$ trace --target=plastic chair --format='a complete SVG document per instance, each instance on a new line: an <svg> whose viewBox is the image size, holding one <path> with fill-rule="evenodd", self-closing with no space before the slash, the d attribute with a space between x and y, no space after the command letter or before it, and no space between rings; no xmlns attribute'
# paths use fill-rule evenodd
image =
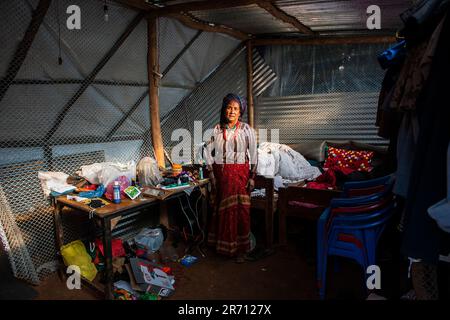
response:
<svg viewBox="0 0 450 320"><path fill-rule="evenodd" d="M350 197L370 195L381 192L387 187L389 187L393 184L394 180L394 175L393 174L385 176L379 178L361 181L356 181L348 182L344 183L343 188L343 192L342 197L346 197L346 198Z"/></svg>
<svg viewBox="0 0 450 320"><path fill-rule="evenodd" d="M328 255L340 256L350 258L354 260L361 265L365 274L368 266L375 264L376 258L376 246L388 219L391 217L392 209L394 205L393 198L389 187L382 192L362 197L333 199L330 207L324 210L318 222L317 231L317 280L320 298L324 300L325 294L326 276Z"/></svg>

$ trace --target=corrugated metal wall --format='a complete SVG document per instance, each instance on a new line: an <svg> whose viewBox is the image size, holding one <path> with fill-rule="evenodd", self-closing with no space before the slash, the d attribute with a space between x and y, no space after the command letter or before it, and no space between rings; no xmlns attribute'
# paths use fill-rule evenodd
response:
<svg viewBox="0 0 450 320"><path fill-rule="evenodd" d="M384 72L378 64L377 55L387 48L389 43L378 44L351 44L304 46L270 46L257 48L267 63L279 77L255 103L255 116L257 128L279 129L280 143L290 144L308 141L339 140L353 140L378 145L386 145L387 141L378 137L375 125L379 92L383 78Z"/></svg>
<svg viewBox="0 0 450 320"><path fill-rule="evenodd" d="M289 144L299 143L307 141L340 140L353 140L378 145L385 145L386 141L377 136L377 129L375 125L378 92L365 92L359 93L350 92L346 93L338 93L290 96L284 97L262 97L256 101L256 123L258 128L279 129L280 143Z"/></svg>

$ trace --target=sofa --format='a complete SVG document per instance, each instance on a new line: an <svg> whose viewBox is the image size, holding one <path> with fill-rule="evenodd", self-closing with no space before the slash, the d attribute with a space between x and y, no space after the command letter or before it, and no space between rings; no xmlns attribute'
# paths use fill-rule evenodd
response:
<svg viewBox="0 0 450 320"><path fill-rule="evenodd" d="M370 151L375 152L371 161L372 170L369 172L363 172L357 171L345 176L342 175L338 176L338 186L339 186L348 181L358 181L376 178L392 173L394 171L390 159L387 148L382 146L377 146L350 140L341 141L335 140L327 140L323 141L307 141L295 144L289 144L290 147L301 154L313 165L319 167L323 173L323 167L327 157L327 151L329 147L332 147L346 150L365 151Z"/></svg>
<svg viewBox="0 0 450 320"><path fill-rule="evenodd" d="M287 216L293 216L315 223L322 213L325 208L329 206L331 199L341 196L341 188L344 183L348 181L358 181L372 179L384 176L393 172L387 148L351 141L309 141L301 143L288 145L293 149L300 153L313 165L318 167L323 172L323 167L327 157L327 149L331 147L348 150L365 151L374 151L371 163L372 169L368 172L355 171L347 175L336 175L336 188L331 190L325 190L313 189L300 186L291 186L279 189L278 206L279 216L279 245L286 245L287 241Z"/></svg>

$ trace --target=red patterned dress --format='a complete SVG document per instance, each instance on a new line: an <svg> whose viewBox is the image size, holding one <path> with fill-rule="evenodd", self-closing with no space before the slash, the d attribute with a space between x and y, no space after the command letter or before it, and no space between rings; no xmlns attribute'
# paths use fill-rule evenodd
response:
<svg viewBox="0 0 450 320"><path fill-rule="evenodd" d="M208 146L208 168L213 171L216 181L216 189L211 196L214 211L210 222L208 236L208 244L215 247L218 253L233 256L246 253L250 248L250 195L247 188L248 180L256 175L257 153L256 136L254 130L246 123L238 122L234 128L222 128L218 124L214 129L213 135Z"/></svg>

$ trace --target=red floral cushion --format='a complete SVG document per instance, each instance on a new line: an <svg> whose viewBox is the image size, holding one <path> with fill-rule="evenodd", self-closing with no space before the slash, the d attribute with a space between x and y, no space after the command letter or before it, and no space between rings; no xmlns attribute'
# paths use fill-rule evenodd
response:
<svg viewBox="0 0 450 320"><path fill-rule="evenodd" d="M369 172L372 170L371 162L374 155L374 151L361 151L340 149L332 147L329 147L328 152L328 156L323 167L328 168L344 168L356 171L360 171Z"/></svg>

